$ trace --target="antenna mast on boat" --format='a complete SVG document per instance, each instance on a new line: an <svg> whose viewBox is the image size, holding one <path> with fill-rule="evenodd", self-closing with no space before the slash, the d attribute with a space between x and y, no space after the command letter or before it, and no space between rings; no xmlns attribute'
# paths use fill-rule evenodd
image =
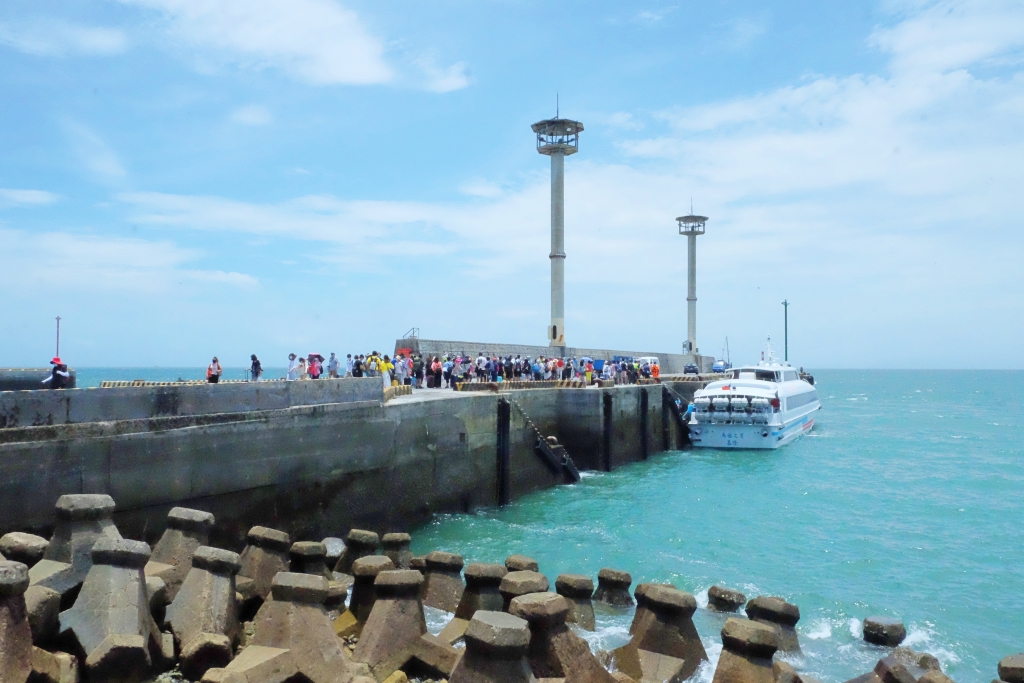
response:
<svg viewBox="0 0 1024 683"><path fill-rule="evenodd" d="M784 341L784 361L788 362L788 307L789 303L788 300L785 300L781 303L784 307L784 328L785 332Z"/></svg>

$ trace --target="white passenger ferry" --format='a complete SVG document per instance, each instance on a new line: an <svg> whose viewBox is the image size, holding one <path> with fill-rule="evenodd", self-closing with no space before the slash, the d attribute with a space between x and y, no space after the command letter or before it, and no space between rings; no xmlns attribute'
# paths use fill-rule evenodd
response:
<svg viewBox="0 0 1024 683"><path fill-rule="evenodd" d="M727 448L775 449L811 430L815 420L815 414L821 407L816 388L801 378L797 370L788 364L780 364L774 358L769 348L769 361L762 360L758 365L741 367L729 370L727 379L712 382L695 393L689 424L691 441L694 447Z"/></svg>

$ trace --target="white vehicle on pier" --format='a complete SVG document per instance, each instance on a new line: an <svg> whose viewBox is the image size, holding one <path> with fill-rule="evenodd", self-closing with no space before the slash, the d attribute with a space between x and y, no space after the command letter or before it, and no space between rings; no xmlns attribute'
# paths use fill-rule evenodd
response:
<svg viewBox="0 0 1024 683"><path fill-rule="evenodd" d="M727 379L711 382L703 389L695 392L689 424L691 441L694 447L724 448L774 449L786 444L813 428L816 413L821 407L816 388L800 377L799 371L788 364L779 364L769 352L769 359L754 366L745 366L729 370Z"/></svg>

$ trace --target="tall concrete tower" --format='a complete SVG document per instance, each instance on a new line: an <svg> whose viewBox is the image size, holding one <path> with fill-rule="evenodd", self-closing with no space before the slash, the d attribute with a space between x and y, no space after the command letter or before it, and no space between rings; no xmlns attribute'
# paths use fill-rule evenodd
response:
<svg viewBox="0 0 1024 683"><path fill-rule="evenodd" d="M696 337L696 236L705 234L705 227L708 217L695 215L692 214L676 218L680 235L686 235L688 239L688 280L687 313L687 341L684 345L684 352L697 354Z"/></svg>
<svg viewBox="0 0 1024 683"><path fill-rule="evenodd" d="M564 157L578 152L578 134L584 129L581 122L556 117L533 124L532 129L536 135L537 152L551 157L551 252L549 256L551 264L551 322L548 329L549 345L555 347L566 346L564 323L564 264L566 256L564 249Z"/></svg>

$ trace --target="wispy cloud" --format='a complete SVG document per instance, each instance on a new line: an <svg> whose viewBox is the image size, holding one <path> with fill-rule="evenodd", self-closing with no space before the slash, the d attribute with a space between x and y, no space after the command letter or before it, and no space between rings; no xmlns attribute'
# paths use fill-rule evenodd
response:
<svg viewBox="0 0 1024 683"><path fill-rule="evenodd" d="M51 18L40 18L18 23L0 22L0 45L5 45L28 54L44 56L91 55L113 55L123 53L127 48L127 40L125 34L119 29L78 25Z"/></svg>
<svg viewBox="0 0 1024 683"><path fill-rule="evenodd" d="M657 9L650 9L641 11L634 15L634 20L643 23L647 23L651 24L660 22L677 9L678 6L673 5Z"/></svg>
<svg viewBox="0 0 1024 683"><path fill-rule="evenodd" d="M120 0L125 3L147 7L161 12L173 37L247 68L277 68L300 80L314 85L383 83L393 79L393 70L384 60L382 42L368 32L356 13L331 0L222 0L216 3L205 0Z"/></svg>
<svg viewBox="0 0 1024 683"><path fill-rule="evenodd" d="M240 107L234 110L229 117L231 121L244 125L257 127L269 124L273 119L273 117L268 109L261 105L257 105L253 104Z"/></svg>
<svg viewBox="0 0 1024 683"><path fill-rule="evenodd" d="M51 204L59 200L59 196L51 192L39 190L25 189L0 188L0 207L33 206L41 206Z"/></svg>
<svg viewBox="0 0 1024 683"><path fill-rule="evenodd" d="M104 182L116 181L125 177L126 173L116 153L98 134L85 124L69 119L62 122L73 151L81 164L95 179Z"/></svg>
<svg viewBox="0 0 1024 683"><path fill-rule="evenodd" d="M425 78L424 85L425 89L439 93L445 93L461 89L471 85L472 80L468 73L468 68L465 62L458 62L448 67L438 67L432 58L421 57L413 62L422 72Z"/></svg>

